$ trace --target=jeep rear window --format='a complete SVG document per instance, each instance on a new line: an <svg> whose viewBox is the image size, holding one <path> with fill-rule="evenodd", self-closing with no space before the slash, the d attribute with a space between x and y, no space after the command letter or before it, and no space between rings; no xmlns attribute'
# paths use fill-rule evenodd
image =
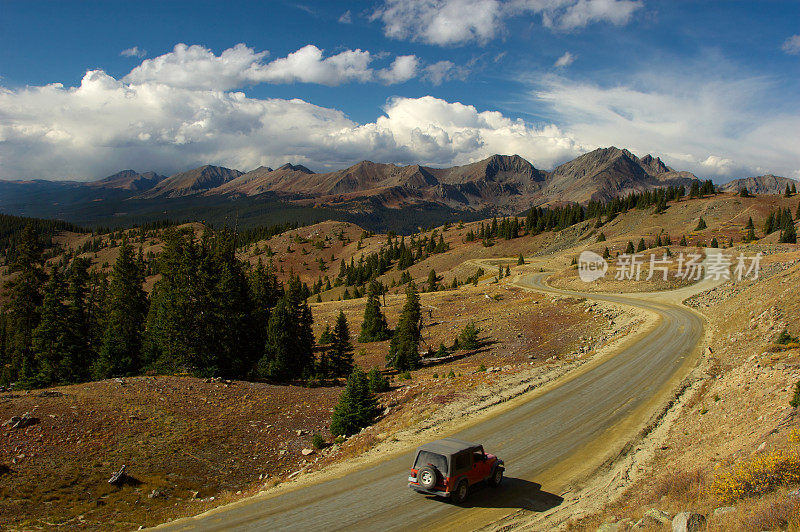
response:
<svg viewBox="0 0 800 532"><path fill-rule="evenodd" d="M433 466L443 474L447 475L448 470L446 457L442 455L423 450L419 452L415 462L413 468L418 470L423 467L429 464Z"/></svg>

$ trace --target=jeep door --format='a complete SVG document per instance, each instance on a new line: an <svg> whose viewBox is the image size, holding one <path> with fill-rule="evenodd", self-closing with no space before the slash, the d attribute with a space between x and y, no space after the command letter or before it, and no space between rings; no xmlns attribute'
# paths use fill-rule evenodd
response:
<svg viewBox="0 0 800 532"><path fill-rule="evenodd" d="M481 445L471 451L472 459L472 466L470 474L470 482L471 484L485 480L490 475L489 467L489 463Z"/></svg>

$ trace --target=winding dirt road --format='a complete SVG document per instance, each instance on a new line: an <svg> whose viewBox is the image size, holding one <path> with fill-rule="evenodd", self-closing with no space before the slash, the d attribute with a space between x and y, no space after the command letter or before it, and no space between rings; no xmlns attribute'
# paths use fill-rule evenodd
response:
<svg viewBox="0 0 800 532"><path fill-rule="evenodd" d="M594 471L600 464L619 453L626 443L632 440L660 407L693 365L704 335L703 317L679 303L685 297L714 285L706 280L689 289L651 294L594 294L554 289L544 284L544 274L518 274L512 282L525 289L630 305L658 315L653 325L611 355L583 366L550 386L522 395L496 415L452 435L459 438L483 443L487 450L497 453L507 464L506 478L500 489L480 488L473 492L465 505L460 507L414 493L405 485L412 452L379 462L346 475L272 496L259 496L213 510L208 513L161 526L173 530L326 530L475 529L497 520L517 510L545 511L558 505L568 484Z"/></svg>

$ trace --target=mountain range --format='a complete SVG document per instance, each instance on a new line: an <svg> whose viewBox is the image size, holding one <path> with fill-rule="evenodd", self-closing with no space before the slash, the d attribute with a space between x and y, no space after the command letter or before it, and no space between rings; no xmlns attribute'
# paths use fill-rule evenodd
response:
<svg viewBox="0 0 800 532"><path fill-rule="evenodd" d="M321 214L320 208L345 216L353 215L380 218L384 228L398 209L439 213L439 217L484 214L512 215L520 213L532 206L606 200L622 195L668 186L686 186L698 178L692 173L671 168L659 158L648 155L640 158L624 148L608 147L589 152L548 171L540 170L519 155L494 155L477 162L445 169L414 164L405 166L367 161L333 172L316 173L304 166L287 163L275 169L262 166L248 172L211 165L206 165L169 176L125 170L95 182L55 181L0 181L0 212L43 217L60 217L76 223L110 223L128 216L143 220L184 217L204 217L210 209L216 209L218 221L226 218L231 211L243 209L256 218L280 218L285 209L308 214L308 208ZM744 187L755 194L779 194L794 180L768 175L737 180L721 186L722 190L735 192Z"/></svg>
<svg viewBox="0 0 800 532"><path fill-rule="evenodd" d="M324 173L316 173L301 165L286 164L276 169L261 166L247 173L209 165L156 180L153 173L143 174L127 171L100 181L102 185L139 191L134 199L174 198L192 195L242 197L269 193L286 201L307 205L336 206L355 204L394 208L433 203L455 209L472 211L491 210L503 214L518 213L534 204L606 200L623 194L671 185L686 185L696 178L692 173L673 170L658 158L649 155L639 158L627 150L611 147L587 153L548 172L538 169L519 155L495 155L471 164L446 168L437 168L418 165L403 166L363 161L345 169ZM146 178L153 186L143 189ZM127 185L122 174L131 182Z"/></svg>

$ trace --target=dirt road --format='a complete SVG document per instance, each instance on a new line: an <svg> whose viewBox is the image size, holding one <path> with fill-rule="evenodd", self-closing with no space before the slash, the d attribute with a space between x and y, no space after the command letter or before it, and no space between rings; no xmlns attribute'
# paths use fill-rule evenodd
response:
<svg viewBox="0 0 800 532"><path fill-rule="evenodd" d="M679 303L682 298L707 287L708 283L670 293L617 295L589 294L554 289L543 284L544 274L517 274L513 282L521 287L556 294L585 297L638 307L659 315L654 326L610 356L583 368L541 391L525 395L511 407L452 436L481 443L506 461L506 478L501 488L477 488L462 507L417 494L407 487L406 479L412 456L410 452L316 484L270 496L260 496L217 509L209 513L163 525L170 530L323 530L476 529L521 508L536 512L557 507L567 486L618 453L641 429L689 369L700 350L704 331L703 317Z"/></svg>

